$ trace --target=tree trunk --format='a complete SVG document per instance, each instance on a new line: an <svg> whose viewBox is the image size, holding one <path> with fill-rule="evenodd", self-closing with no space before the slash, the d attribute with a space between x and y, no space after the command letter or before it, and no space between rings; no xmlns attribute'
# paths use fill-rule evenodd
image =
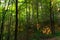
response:
<svg viewBox="0 0 60 40"><path fill-rule="evenodd" d="M53 1L50 0L50 22L52 34L56 33L55 32L54 21L54 14L52 9L52 5L51 2Z"/></svg>
<svg viewBox="0 0 60 40"><path fill-rule="evenodd" d="M5 11L3 7L2 18L1 29L0 40L3 40L3 36L4 26L4 22L5 18L6 10Z"/></svg>
<svg viewBox="0 0 60 40"><path fill-rule="evenodd" d="M14 40L17 40L17 36L18 28L18 0L16 0L16 19L15 30L15 36Z"/></svg>

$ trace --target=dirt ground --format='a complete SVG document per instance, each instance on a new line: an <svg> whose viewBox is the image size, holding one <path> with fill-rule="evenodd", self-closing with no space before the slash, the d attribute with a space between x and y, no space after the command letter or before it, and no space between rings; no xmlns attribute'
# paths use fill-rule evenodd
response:
<svg viewBox="0 0 60 40"><path fill-rule="evenodd" d="M42 39L40 40L60 40L60 37L54 37L54 38Z"/></svg>

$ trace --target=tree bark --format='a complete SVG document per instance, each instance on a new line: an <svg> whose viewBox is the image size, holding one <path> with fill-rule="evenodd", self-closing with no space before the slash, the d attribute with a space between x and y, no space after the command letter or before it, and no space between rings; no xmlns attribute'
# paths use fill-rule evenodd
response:
<svg viewBox="0 0 60 40"><path fill-rule="evenodd" d="M15 30L15 36L14 40L17 40L17 36L18 28L18 0L16 0L16 19Z"/></svg>
<svg viewBox="0 0 60 40"><path fill-rule="evenodd" d="M56 33L55 32L54 21L54 14L52 9L52 5L51 2L53 1L50 0L50 22L52 34Z"/></svg>

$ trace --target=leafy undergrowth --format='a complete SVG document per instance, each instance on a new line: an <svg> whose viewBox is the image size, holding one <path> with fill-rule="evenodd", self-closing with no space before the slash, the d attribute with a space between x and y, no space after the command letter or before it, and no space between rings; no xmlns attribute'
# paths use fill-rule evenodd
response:
<svg viewBox="0 0 60 40"><path fill-rule="evenodd" d="M60 36L60 32L56 32L55 35L56 36Z"/></svg>
<svg viewBox="0 0 60 40"><path fill-rule="evenodd" d="M51 40L60 40L60 32L56 32L54 35L50 34L49 35L38 33L40 32L36 32L35 35L37 38L33 38L30 40L44 40L42 39L46 40L44 39Z"/></svg>

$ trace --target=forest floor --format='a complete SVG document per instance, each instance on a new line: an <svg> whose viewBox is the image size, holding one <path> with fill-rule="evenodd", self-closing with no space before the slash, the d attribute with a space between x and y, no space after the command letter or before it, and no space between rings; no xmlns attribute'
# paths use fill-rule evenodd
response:
<svg viewBox="0 0 60 40"><path fill-rule="evenodd" d="M54 38L42 39L40 40L60 40L60 37L54 37Z"/></svg>

